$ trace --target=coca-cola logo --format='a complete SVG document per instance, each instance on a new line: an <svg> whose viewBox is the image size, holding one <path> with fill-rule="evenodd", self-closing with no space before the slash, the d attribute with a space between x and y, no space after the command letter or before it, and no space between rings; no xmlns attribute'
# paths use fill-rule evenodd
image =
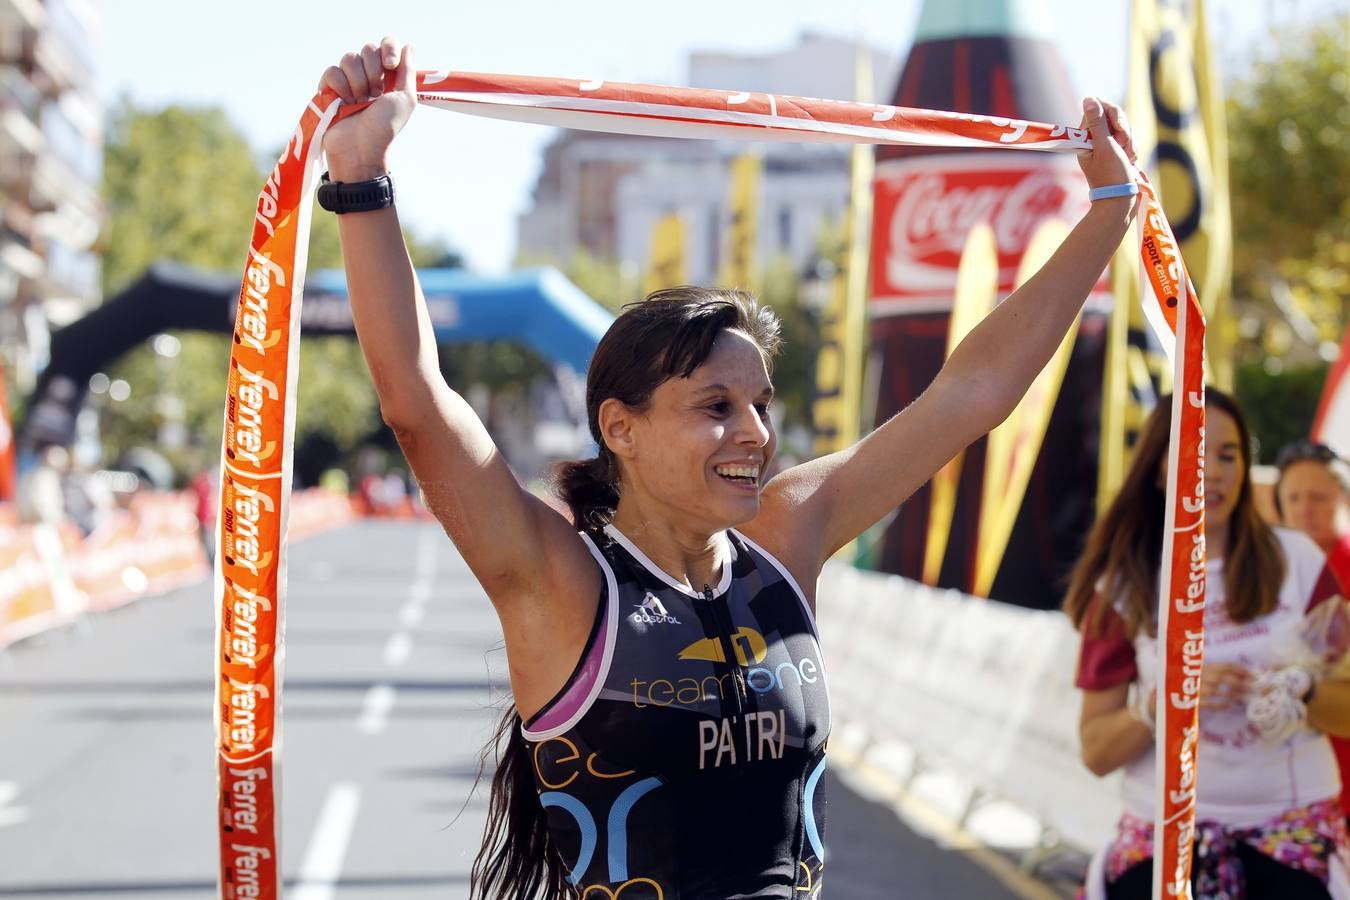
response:
<svg viewBox="0 0 1350 900"><path fill-rule="evenodd" d="M987 222L995 233L1001 269L1014 267L1040 223L1052 216L1074 221L1084 197L1074 190L1077 174L1060 166L1040 165L1016 169L923 170L877 181L878 257L885 262L879 269L888 284L876 285L878 293L902 294L953 289L957 266L972 227Z"/></svg>

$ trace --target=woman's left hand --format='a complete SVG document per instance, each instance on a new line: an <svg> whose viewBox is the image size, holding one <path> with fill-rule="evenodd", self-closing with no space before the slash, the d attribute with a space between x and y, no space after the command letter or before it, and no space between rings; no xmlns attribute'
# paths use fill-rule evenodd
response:
<svg viewBox="0 0 1350 900"><path fill-rule="evenodd" d="M1083 117L1081 127L1087 130L1092 138L1093 150L1078 153L1078 162L1091 188L1133 182L1136 176L1135 167L1136 157L1131 136L1124 112L1119 106L1096 97L1088 97L1083 100Z"/></svg>

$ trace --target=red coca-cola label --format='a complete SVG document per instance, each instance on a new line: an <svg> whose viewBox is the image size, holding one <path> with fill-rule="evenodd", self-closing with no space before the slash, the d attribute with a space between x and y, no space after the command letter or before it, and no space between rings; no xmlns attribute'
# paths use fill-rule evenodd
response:
<svg viewBox="0 0 1350 900"><path fill-rule="evenodd" d="M1000 293L1012 291L1020 259L1040 223L1054 217L1076 223L1087 206L1086 184L1073 160L1058 155L982 154L931 155L880 163L875 180L872 261L872 300L890 312L904 312L906 307L928 311L949 307L954 294L960 258L973 225L986 221L993 229L998 247Z"/></svg>

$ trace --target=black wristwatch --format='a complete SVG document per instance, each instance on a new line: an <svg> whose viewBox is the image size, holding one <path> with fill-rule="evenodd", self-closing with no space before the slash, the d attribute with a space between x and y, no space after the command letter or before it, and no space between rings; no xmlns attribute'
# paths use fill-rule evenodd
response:
<svg viewBox="0 0 1350 900"><path fill-rule="evenodd" d="M395 198L394 186L391 177L387 173L370 180L350 183L334 182L330 180L329 173L325 172L322 176L321 183L317 191L317 201L323 209L339 214L379 210L393 205Z"/></svg>

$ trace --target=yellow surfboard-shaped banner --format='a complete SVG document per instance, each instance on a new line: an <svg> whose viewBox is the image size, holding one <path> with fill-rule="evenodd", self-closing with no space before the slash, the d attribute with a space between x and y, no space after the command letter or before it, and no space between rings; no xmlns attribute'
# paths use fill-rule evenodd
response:
<svg viewBox="0 0 1350 900"><path fill-rule="evenodd" d="M656 220L653 226L648 264L643 276L643 294L648 295L655 291L687 283L686 244L686 228L683 218L678 211L673 211Z"/></svg>
<svg viewBox="0 0 1350 900"><path fill-rule="evenodd" d="M1080 313L1054 353L1009 417L989 434L987 443L981 512L978 532L974 594L988 596L1007 547L1058 397L1076 338L1081 317ZM1015 284L1019 288L1042 267L1069 233L1069 226L1061 220L1052 219L1043 222L1029 243L1020 263Z"/></svg>
<svg viewBox="0 0 1350 900"><path fill-rule="evenodd" d="M727 230L726 257L719 281L723 286L754 292L759 290L759 273L757 264L760 184L763 170L763 158L758 152L750 151L739 156L732 162L730 192L728 203L730 222Z"/></svg>
<svg viewBox="0 0 1350 900"><path fill-rule="evenodd" d="M998 262L996 237L990 225L982 223L971 229L959 263L955 293L950 318L946 354L948 358L959 343L995 307L998 297ZM922 578L925 584L936 585L945 555L956 503L958 485L965 456L964 452L958 454L933 476Z"/></svg>

